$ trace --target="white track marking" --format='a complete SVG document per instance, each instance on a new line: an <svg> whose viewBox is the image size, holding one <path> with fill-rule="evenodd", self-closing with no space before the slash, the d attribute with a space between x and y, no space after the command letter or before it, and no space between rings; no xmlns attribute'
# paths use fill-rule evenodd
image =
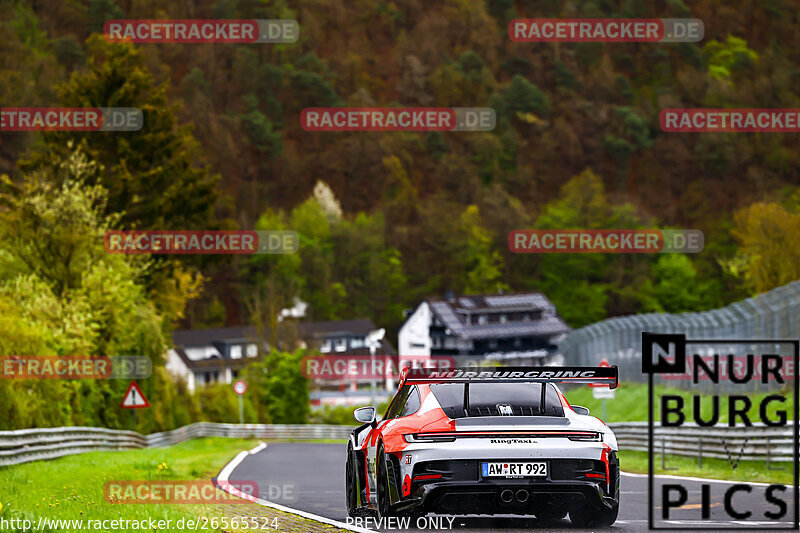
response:
<svg viewBox="0 0 800 533"><path fill-rule="evenodd" d="M217 481L220 486L219 488L235 496L251 501L260 505L320 522L343 529L360 533L378 533L378 532L331 519L271 502L243 493L231 485L228 480L230 475L241 463L247 456L252 455L264 450L268 445L262 442L261 444L249 451L242 451L230 462L226 465L217 477Z"/></svg>

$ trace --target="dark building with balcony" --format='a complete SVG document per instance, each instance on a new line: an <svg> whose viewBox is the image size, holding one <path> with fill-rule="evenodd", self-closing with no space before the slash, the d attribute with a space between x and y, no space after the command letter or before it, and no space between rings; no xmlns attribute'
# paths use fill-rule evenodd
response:
<svg viewBox="0 0 800 533"><path fill-rule="evenodd" d="M424 300L408 313L407 318L398 333L398 350L401 355L455 356L457 360L481 358L492 359L512 364L543 364L554 354L558 343L571 329L557 314L555 306L542 293L526 293L504 294L451 297Z"/></svg>

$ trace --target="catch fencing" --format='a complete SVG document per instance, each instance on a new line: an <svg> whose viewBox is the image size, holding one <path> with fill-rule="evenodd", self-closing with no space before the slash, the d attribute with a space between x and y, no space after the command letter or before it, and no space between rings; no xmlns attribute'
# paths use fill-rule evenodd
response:
<svg viewBox="0 0 800 533"><path fill-rule="evenodd" d="M563 356L565 364L572 366L595 366L604 359L619 366L621 382L645 382L647 376L642 373L642 356L641 337L643 332L685 334L687 339L739 339L743 340L776 339L794 340L800 338L800 281L796 281L766 293L711 311L678 314L654 313L612 318L572 331L559 345L559 351ZM791 347L785 344L766 345L759 343L751 345L727 346L723 344L691 345L694 351L703 355L714 353L742 353L743 348L751 353L776 353L787 357L793 355ZM669 382L671 387L696 388L690 381L676 381ZM751 392L775 388L763 386L755 380L749 386Z"/></svg>
<svg viewBox="0 0 800 533"><path fill-rule="evenodd" d="M12 431L0 431L0 467L94 451L124 450L174 445L194 438L211 437L251 438L285 440L346 439L354 427L331 425L278 425L256 424L228 424L199 422L170 431L145 436L133 431L86 427L37 428Z"/></svg>
<svg viewBox="0 0 800 533"><path fill-rule="evenodd" d="M285 425L196 423L171 431L144 436L132 431L85 427L67 427L0 431L0 467L88 452L136 449L174 445L194 438L211 437L251 438L284 440L347 439L353 426L321 425ZM793 461L793 443L792 428L773 427L757 425L748 428L723 426L707 427L685 425L680 427L655 427L654 452L660 454L697 457L699 463L705 458L754 460L772 462ZM648 451L647 422L625 422L610 425L616 436L621 450Z"/></svg>

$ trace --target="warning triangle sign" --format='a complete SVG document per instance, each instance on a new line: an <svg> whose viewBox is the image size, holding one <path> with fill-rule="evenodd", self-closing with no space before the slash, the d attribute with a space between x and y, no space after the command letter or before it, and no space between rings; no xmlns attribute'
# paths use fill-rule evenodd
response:
<svg viewBox="0 0 800 533"><path fill-rule="evenodd" d="M138 386L135 381L131 381L120 407L126 409L137 409L150 407L149 403Z"/></svg>

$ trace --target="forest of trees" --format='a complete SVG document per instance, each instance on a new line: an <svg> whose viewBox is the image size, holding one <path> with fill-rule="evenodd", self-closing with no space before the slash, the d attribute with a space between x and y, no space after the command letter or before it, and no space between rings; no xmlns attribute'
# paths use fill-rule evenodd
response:
<svg viewBox="0 0 800 533"><path fill-rule="evenodd" d="M772 133L662 133L658 127L659 110L669 107L797 107L800 70L796 9L787 1L741 2L736 7L709 0L689 1L410 0L221 0L190 2L143 0L0 0L0 106L139 107L145 114L140 132L0 133L0 354L135 353L161 357L173 328L253 324L265 310L281 309L301 297L315 320L367 317L395 332L406 309L427 295L543 290L572 328L617 315L654 311L679 312L715 308L800 278L800 185L797 135ZM295 255L127 257L104 254L101 235L105 229L292 229L301 236L301 251ZM705 251L695 255L512 254L507 248L508 231L525 228L655 228L698 228L705 233ZM531 17L696 17L705 22L705 39L701 43L558 44L513 43L507 37L509 19ZM307 132L300 128L299 113L308 106L394 106L493 107L498 125L492 132L411 133ZM294 19L300 23L300 40L291 44L110 44L99 33L105 19L213 18ZM41 402L70 388L74 406L91 398L69 382L61 392L43 386Z"/></svg>

